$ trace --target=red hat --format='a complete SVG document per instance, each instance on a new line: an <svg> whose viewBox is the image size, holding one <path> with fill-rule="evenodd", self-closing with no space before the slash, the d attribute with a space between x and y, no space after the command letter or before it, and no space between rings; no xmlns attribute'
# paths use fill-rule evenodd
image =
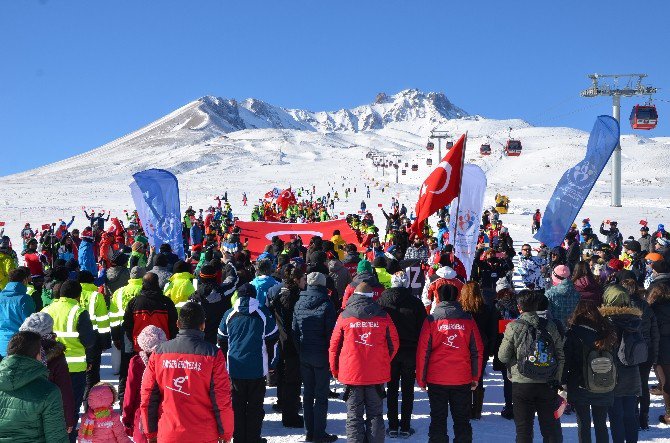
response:
<svg viewBox="0 0 670 443"><path fill-rule="evenodd" d="M614 258L609 261L607 266L612 269L616 271L620 271L624 269L624 262L618 259Z"/></svg>

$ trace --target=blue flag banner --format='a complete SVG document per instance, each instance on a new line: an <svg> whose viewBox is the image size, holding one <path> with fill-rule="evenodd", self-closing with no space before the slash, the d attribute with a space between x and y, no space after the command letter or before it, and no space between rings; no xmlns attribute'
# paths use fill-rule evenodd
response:
<svg viewBox="0 0 670 443"><path fill-rule="evenodd" d="M150 169L133 174L134 181L130 186L132 196L146 236L150 244L157 249L164 243L170 244L173 252L180 258L184 258L184 252L178 182L177 178L171 173L165 170L157 169Z"/></svg>
<svg viewBox="0 0 670 443"><path fill-rule="evenodd" d="M619 124L612 116L598 116L590 135L584 159L576 165L565 172L556 187L552 196L547 205L541 226L534 238L550 247L561 245L569 229L613 152L619 140Z"/></svg>

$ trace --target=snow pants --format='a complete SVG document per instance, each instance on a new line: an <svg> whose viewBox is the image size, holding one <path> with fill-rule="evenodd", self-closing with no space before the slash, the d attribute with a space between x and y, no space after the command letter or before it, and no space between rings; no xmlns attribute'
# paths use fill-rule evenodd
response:
<svg viewBox="0 0 670 443"><path fill-rule="evenodd" d="M413 409L416 360L416 348L411 348L407 349L401 348L391 363L391 379L387 384L387 416L389 429L396 430L410 431L410 421ZM401 389L402 395L401 418L399 422L398 415L398 396L399 388Z"/></svg>
<svg viewBox="0 0 670 443"><path fill-rule="evenodd" d="M369 385L359 386L347 385L345 390L344 397L347 407L347 415L346 428L347 442L356 443L379 443L384 442L385 436L385 426L383 416L383 402L384 390L383 385Z"/></svg>
<svg viewBox="0 0 670 443"><path fill-rule="evenodd" d="M449 410L451 410L452 418L454 425L454 443L461 443L472 442L472 428L470 424L470 418L472 394L470 384L452 386L432 384L428 384L428 393L430 408L429 443L447 443L449 440L447 429L447 421Z"/></svg>
<svg viewBox="0 0 670 443"><path fill-rule="evenodd" d="M259 442L264 415L263 403L266 391L265 378L251 379L236 379L231 379L232 395L232 404L234 412L234 441L237 443L255 443Z"/></svg>
<svg viewBox="0 0 670 443"><path fill-rule="evenodd" d="M557 395L556 390L544 383L513 383L512 390L513 397L514 419L516 427L516 443L533 443L533 438L534 418L537 413L541 434L545 443L562 443L562 433L560 420L554 418L554 412L556 409L556 399Z"/></svg>

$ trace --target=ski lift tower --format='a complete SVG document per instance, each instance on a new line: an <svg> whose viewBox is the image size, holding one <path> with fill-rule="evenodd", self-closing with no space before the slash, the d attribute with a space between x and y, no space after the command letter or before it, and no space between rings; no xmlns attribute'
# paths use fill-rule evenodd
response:
<svg viewBox="0 0 670 443"><path fill-rule="evenodd" d="M441 142L443 139L447 139L451 138L447 131L432 129L430 134L429 139L437 139L438 141L438 163L442 160L441 149Z"/></svg>
<svg viewBox="0 0 670 443"><path fill-rule="evenodd" d="M648 75L644 74L596 74L588 75L592 82L592 86L581 92L581 96L590 98L602 96L611 96L613 100L613 116L620 124L620 103L621 97L630 97L640 95L646 95L650 96L657 92L657 88L643 85L642 80ZM611 207L621 207L621 147L619 141L614 151L611 162L612 180ZM625 86L619 86L619 79L625 79L626 82ZM599 83L600 79L608 79L603 81Z"/></svg>

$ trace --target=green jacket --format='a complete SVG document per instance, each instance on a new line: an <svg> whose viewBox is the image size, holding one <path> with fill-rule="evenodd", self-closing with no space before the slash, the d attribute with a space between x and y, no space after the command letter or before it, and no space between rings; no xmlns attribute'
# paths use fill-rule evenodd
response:
<svg viewBox="0 0 670 443"><path fill-rule="evenodd" d="M56 385L48 381L48 372L47 367L36 359L19 355L12 355L0 361L0 419L0 442L23 443L37 443L41 442L68 443L68 439L60 390Z"/></svg>
<svg viewBox="0 0 670 443"><path fill-rule="evenodd" d="M498 353L498 357L501 362L507 365L509 378L514 383L543 383L543 382L525 377L520 374L516 365L517 359L517 349L521 342L521 338L528 326L514 321L507 325ZM547 325L548 331L554 342L556 356L558 360L558 370L556 376L557 381L561 379L564 363L565 361L563 347L563 340L555 324L550 320ZM523 312L519 318L537 327L539 323L539 318L536 312Z"/></svg>

